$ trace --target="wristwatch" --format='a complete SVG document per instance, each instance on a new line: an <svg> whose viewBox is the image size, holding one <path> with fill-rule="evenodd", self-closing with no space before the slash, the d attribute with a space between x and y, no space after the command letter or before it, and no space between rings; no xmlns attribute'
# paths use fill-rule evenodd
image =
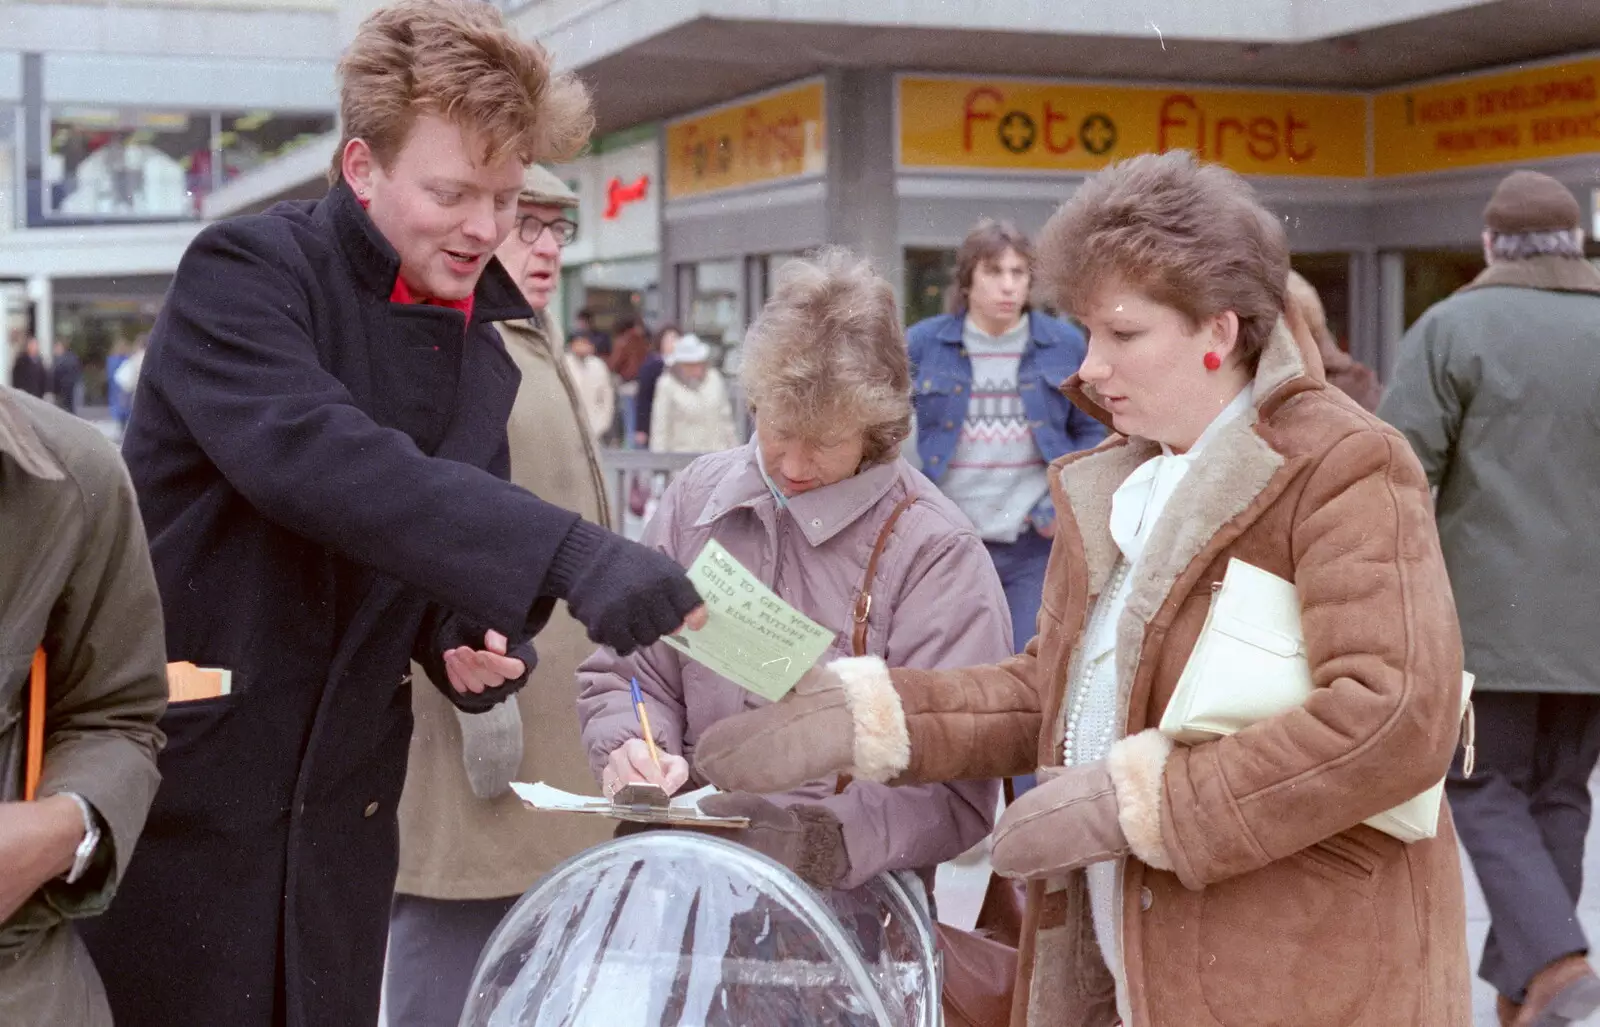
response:
<svg viewBox="0 0 1600 1027"><path fill-rule="evenodd" d="M101 834L98 819L91 805L79 794L72 792L65 792L77 803L83 818L85 832L82 840L75 850L73 866L62 878L68 884L74 884L86 873L100 844Z"/></svg>

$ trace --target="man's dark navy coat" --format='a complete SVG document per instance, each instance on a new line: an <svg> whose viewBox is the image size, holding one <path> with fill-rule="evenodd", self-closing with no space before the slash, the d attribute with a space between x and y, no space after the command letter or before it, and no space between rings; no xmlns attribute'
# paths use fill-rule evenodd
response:
<svg viewBox="0 0 1600 1027"><path fill-rule="evenodd" d="M124 449L147 526L165 612L169 658L233 670L233 694L174 706L163 723L170 739L160 761L163 780L148 825L110 914L83 926L120 1027L352 1027L375 1023L397 849L397 814L411 725L408 661L415 655L446 679L438 658L447 645L481 645L485 627L525 640L548 616L547 577L553 555L577 518L509 484L506 422L520 377L489 322L530 315L508 274L491 262L475 294L470 324L457 309L390 302L399 260L346 186L338 185L324 201L289 204L204 229L185 255L152 336Z"/></svg>

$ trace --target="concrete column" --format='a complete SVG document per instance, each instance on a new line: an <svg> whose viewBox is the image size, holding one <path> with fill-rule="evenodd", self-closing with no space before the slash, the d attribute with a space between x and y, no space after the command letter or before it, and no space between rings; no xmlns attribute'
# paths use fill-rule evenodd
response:
<svg viewBox="0 0 1600 1027"><path fill-rule="evenodd" d="M659 198L657 205L658 271L657 279L663 318L682 327L685 323L682 295L682 286L678 279L677 269L669 258L664 214L667 202L666 191L667 139L664 125L657 128L657 165L654 171L653 184Z"/></svg>
<svg viewBox="0 0 1600 1027"><path fill-rule="evenodd" d="M887 71L836 69L827 73L828 103L828 179L827 238L868 258L894 287L898 302L903 303L904 271L898 236L898 204L895 191L893 74Z"/></svg>
<svg viewBox="0 0 1600 1027"><path fill-rule="evenodd" d="M1400 251L1386 251L1378 254L1379 277L1378 289L1379 329L1379 361L1376 365L1382 378L1388 382L1398 354L1400 341L1405 331L1405 273L1404 253Z"/></svg>
<svg viewBox="0 0 1600 1027"><path fill-rule="evenodd" d="M39 224L43 219L46 207L44 177L45 157L48 144L44 122L42 56L37 53L23 54L22 150L18 161L22 169L20 179L25 192L19 205L25 223L30 226Z"/></svg>
<svg viewBox="0 0 1600 1027"><path fill-rule="evenodd" d="M1354 250L1349 253L1349 282L1347 315L1350 328L1350 354L1358 361L1371 367L1379 367L1380 346L1378 264L1376 252L1370 249Z"/></svg>

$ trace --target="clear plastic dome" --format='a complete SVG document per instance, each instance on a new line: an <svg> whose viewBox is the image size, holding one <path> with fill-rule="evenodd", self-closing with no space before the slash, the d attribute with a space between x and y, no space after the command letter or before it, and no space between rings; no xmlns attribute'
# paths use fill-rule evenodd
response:
<svg viewBox="0 0 1600 1027"><path fill-rule="evenodd" d="M461 1027L785 1027L820 1023L836 1027L935 1027L939 1018L939 979L930 919L920 882L885 875L850 893L812 890L781 865L737 844L694 833L654 830L598 846L564 863L523 896L491 937L478 964Z"/></svg>

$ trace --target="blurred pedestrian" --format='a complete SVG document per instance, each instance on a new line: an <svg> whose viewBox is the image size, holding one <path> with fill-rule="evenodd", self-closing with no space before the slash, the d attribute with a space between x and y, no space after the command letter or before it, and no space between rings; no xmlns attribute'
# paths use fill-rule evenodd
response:
<svg viewBox="0 0 1600 1027"><path fill-rule="evenodd" d="M95 428L43 403L0 386L0 518L6 540L0 551L0 805L0 1024L110 1027L112 1018L100 977L73 924L107 909L124 877L159 781L156 757L163 736L157 725L168 700L160 600L131 484L117 451ZM30 727L42 715L42 758L34 801L25 794L30 781ZM33 655L42 646L45 685L37 708L31 700Z"/></svg>
<svg viewBox="0 0 1600 1027"><path fill-rule="evenodd" d="M1035 257L1031 240L1012 223L985 219L973 228L958 251L951 312L916 323L908 332L919 452L923 471L972 520L987 547L1005 588L1018 650L1033 638L1055 522L1046 465L1068 453L1095 446L1106 436L1105 427L1067 401L1060 388L1078 369L1086 349L1083 334L1070 324L1033 309L1031 302Z"/></svg>
<svg viewBox="0 0 1600 1027"><path fill-rule="evenodd" d="M650 339L636 317L628 316L618 321L616 333L612 341L612 351L605 359L612 371L624 382L634 382L650 353Z"/></svg>
<svg viewBox="0 0 1600 1027"><path fill-rule="evenodd" d="M1039 785L1007 809L994 831L994 868L1028 883L1028 912L1012 1023L1032 1027L1287 1025L1361 1027L1461 1027L1471 1021L1463 882L1449 813L1441 810L1436 837L1407 844L1362 823L1439 783L1457 743L1462 681L1460 637L1424 473L1402 437L1325 383L1315 352L1283 325L1288 249L1283 228L1240 175L1177 151L1116 162L1078 187L1041 233L1041 278L1088 331L1089 351L1067 387L1074 402L1114 427L1117 438L1056 464L1051 483L1060 516L1037 636L1019 657L978 668L919 670L841 661L817 666L782 701L723 718L698 734L695 767L722 789L770 790L838 771L904 784L1016 775L1043 761ZM1214 741L1179 746L1157 729L1207 619L1215 588L1236 559L1291 581L1302 600L1303 654L1317 688L1305 703Z"/></svg>
<svg viewBox="0 0 1600 1027"><path fill-rule="evenodd" d="M617 377L617 423L607 426L606 435L620 434L619 439L631 439L639 429L637 410L638 376L649 356L650 340L643 327L635 317L627 316L618 322L611 353L606 358L606 363Z"/></svg>
<svg viewBox="0 0 1600 1027"><path fill-rule="evenodd" d="M681 333L675 325L667 324L657 330L652 346L652 351L639 371L636 404L636 428L632 442L637 448L648 449L654 398L657 385Z"/></svg>
<svg viewBox="0 0 1600 1027"><path fill-rule="evenodd" d="M588 431L597 444L612 430L616 405L616 387L606 362L597 355L589 338L584 336L577 336L569 340L564 362L583 409Z"/></svg>
<svg viewBox="0 0 1600 1027"><path fill-rule="evenodd" d="M741 374L758 426L756 439L698 459L672 481L643 540L686 565L714 540L835 637L834 656L873 653L897 666L936 667L1003 658L1011 649L1002 591L981 543L954 505L898 455L910 428L909 375L897 305L890 285L845 250L787 263L777 277L773 295L746 336ZM997 796L995 781L974 781L895 788L863 779L846 786L832 774L775 795L734 794L704 800L703 810L752 818L748 830L717 833L775 858L817 888L855 889L885 870L918 869L931 884L932 869L981 840L992 823ZM660 642L627 657L602 648L581 669L580 716L589 760L607 795L627 783L645 779L675 791L686 783L697 735L717 720L758 701L740 687ZM637 677L662 754L658 771L640 734L629 685ZM674 369L706 361L709 348L694 335L684 335L674 349ZM656 415L660 425L674 378L663 377Z"/></svg>
<svg viewBox="0 0 1600 1027"><path fill-rule="evenodd" d="M710 366L711 349L696 335L687 334L677 340L654 393L649 446L652 452L705 453L732 448L737 442L730 396L726 381L718 370Z"/></svg>
<svg viewBox="0 0 1600 1027"><path fill-rule="evenodd" d="M585 337L590 339L596 354L603 358L608 358L612 350L611 335L597 327L594 313L590 308L579 309L574 318L574 326L573 337Z"/></svg>
<svg viewBox="0 0 1600 1027"><path fill-rule="evenodd" d="M493 323L533 314L493 252L515 228L526 164L575 153L592 125L585 90L573 76L552 74L550 54L509 30L496 6L469 0L401 0L365 18L340 60L341 139L328 195L205 226L183 255L154 330L124 448L150 538L172 658L228 670L228 693L174 706L163 723L171 737L148 835L129 868L117 906L85 935L120 1027L345 1027L376 1022L398 854L398 812L412 727L411 660L455 707L485 712L522 686L535 661L531 642L561 599L597 642L629 650L682 626L700 598L680 567L510 483L507 428L519 376Z"/></svg>
<svg viewBox="0 0 1600 1027"><path fill-rule="evenodd" d="M126 413L124 424L132 415L147 349L149 336L145 334L136 339L130 351L116 368L114 382L121 394Z"/></svg>
<svg viewBox="0 0 1600 1027"><path fill-rule="evenodd" d="M419 1027L454 1027L460 1019L478 955L495 927L517 898L559 863L610 836L606 826L581 817L552 820L527 816L509 787L511 780L541 781L579 793L593 788L570 687L580 664L593 649L580 623L559 607L538 637L539 662L515 698L481 715L464 714L433 687L421 687L426 670L413 664L413 729L400 815L400 856L386 973L386 1008L390 1023ZM512 482L599 525L609 524L604 482L586 413L562 356L558 325L547 311L560 273L561 248L577 231L566 214L579 200L557 176L536 164L528 169L518 201L517 228L496 251L534 315L495 325L522 378L508 424Z"/></svg>
<svg viewBox="0 0 1600 1027"><path fill-rule="evenodd" d="M58 340L54 348L54 358L50 369L51 391L58 406L70 413L76 413L78 404L78 389L82 379L82 365L76 354L63 342Z"/></svg>
<svg viewBox="0 0 1600 1027"><path fill-rule="evenodd" d="M117 436L119 440L125 432L127 422L131 412L131 397L123 391L118 383L119 373L122 366L130 357L133 349L126 340L119 338L113 345L107 357L105 366L107 399L110 414L117 427Z"/></svg>
<svg viewBox="0 0 1600 1027"><path fill-rule="evenodd" d="M1478 973L1497 989L1501 1023L1523 1027L1565 1024L1600 1010L1600 982L1584 957L1591 947L1579 924L1585 841L1592 810L1589 784L1600 750L1600 556L1589 533L1600 500L1600 274L1586 258L1579 202L1563 184L1538 172L1516 171L1500 182L1485 210L1484 250L1488 266L1474 281L1423 314L1403 339L1392 383L1377 413L1408 437L1437 492L1436 516L1464 636L1467 665L1476 675L1477 759L1471 778L1453 772L1446 791L1486 899L1492 923Z"/></svg>
<svg viewBox="0 0 1600 1027"><path fill-rule="evenodd" d="M14 360L11 372L11 384L13 388L36 398L43 398L49 391L49 373L42 361L40 354L40 346L37 338L30 336L26 341L23 349Z"/></svg>

